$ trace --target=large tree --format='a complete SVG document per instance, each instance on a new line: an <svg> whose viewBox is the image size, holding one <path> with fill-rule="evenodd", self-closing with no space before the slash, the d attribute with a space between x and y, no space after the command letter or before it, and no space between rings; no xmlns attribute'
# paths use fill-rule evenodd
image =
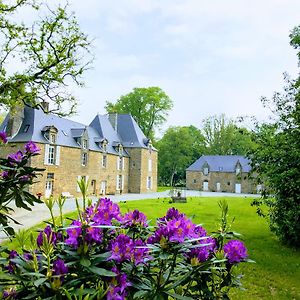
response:
<svg viewBox="0 0 300 300"><path fill-rule="evenodd" d="M86 34L81 31L74 14L68 12L68 6L51 7L50 0L44 3L39 0L14 0L5 2L0 1L0 106L7 109L22 105L27 105L37 108L42 108L40 102L45 101L50 102L50 110L63 115L72 113L76 106L76 100L68 88L69 84L83 85L82 78L83 73L88 69L92 59L90 52L90 42ZM22 21L22 15L24 11L32 16L33 22Z"/></svg>
<svg viewBox="0 0 300 300"><path fill-rule="evenodd" d="M203 120L202 128L202 132L205 138L206 144L206 154L219 155L245 155L254 145L251 132L245 128L238 125L234 120L228 119L223 114L219 116L212 116L207 118Z"/></svg>
<svg viewBox="0 0 300 300"><path fill-rule="evenodd" d="M173 106L173 102L169 97L161 88L157 87L149 87L147 88L134 88L133 91L128 94L122 96L114 103L107 101L105 108L108 113L130 113L139 125L146 136L152 139L154 138L154 129L160 126L165 122L169 112Z"/></svg>
<svg viewBox="0 0 300 300"><path fill-rule="evenodd" d="M158 149L159 153L158 172L159 180L160 184L173 185L184 181L185 177L185 171L188 166L205 152L205 145L204 138L199 129L193 126L177 127L171 127L166 131L164 135L155 145Z"/></svg>
<svg viewBox="0 0 300 300"><path fill-rule="evenodd" d="M256 142L258 146L250 155L253 165L254 170L258 172L259 178L265 185L266 189L262 201L254 201L258 205L265 203L269 206L268 215L271 229L276 233L281 240L294 246L300 247L300 193L299 189L300 185L300 77L294 80L289 79L286 75L285 80L286 84L283 93L275 93L272 99L263 98L263 102L274 109L273 111L277 117L277 121L272 124L264 124L257 126ZM292 31L290 36L291 40L291 45L298 50L298 56L300 62L300 25Z"/></svg>

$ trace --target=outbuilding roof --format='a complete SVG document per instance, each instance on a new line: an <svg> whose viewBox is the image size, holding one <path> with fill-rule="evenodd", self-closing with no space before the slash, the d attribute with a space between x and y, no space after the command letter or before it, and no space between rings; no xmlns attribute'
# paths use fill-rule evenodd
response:
<svg viewBox="0 0 300 300"><path fill-rule="evenodd" d="M231 172L229 173L235 172L237 164L240 163L242 170L242 172L249 172L251 171L250 160L245 157L246 156L234 155L203 155L185 170L188 171L202 171L204 166L208 166L210 172Z"/></svg>

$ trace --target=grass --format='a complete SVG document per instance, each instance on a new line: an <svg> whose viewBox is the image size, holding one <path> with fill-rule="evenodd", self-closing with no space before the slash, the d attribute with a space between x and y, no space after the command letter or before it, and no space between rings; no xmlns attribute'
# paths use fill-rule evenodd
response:
<svg viewBox="0 0 300 300"><path fill-rule="evenodd" d="M226 197L229 207L229 215L231 219L235 218L233 225L233 230L243 234L243 239L248 249L249 257L257 263L240 264L240 271L244 274L243 285L246 290L233 290L231 293L231 299L278 299L283 300L300 299L300 252L280 244L276 238L269 230L268 225L265 220L257 216L254 208L250 206L251 199L247 198L230 198ZM156 218L162 216L169 208L173 206L177 208L188 216L193 218L194 223L202 224L209 232L214 231L217 227L220 210L218 206L218 201L222 198L214 198L197 197L188 199L188 203L169 204L167 198L138 201L129 201L120 204L122 212L135 209L139 209L147 215L148 219L152 220L153 225ZM8 244L11 249L17 246L14 241ZM70 213L68 217L76 217L76 213ZM35 230L42 227L41 224L34 227Z"/></svg>
<svg viewBox="0 0 300 300"><path fill-rule="evenodd" d="M157 192L161 192L166 191L171 189L171 187L165 186L158 186L157 188Z"/></svg>

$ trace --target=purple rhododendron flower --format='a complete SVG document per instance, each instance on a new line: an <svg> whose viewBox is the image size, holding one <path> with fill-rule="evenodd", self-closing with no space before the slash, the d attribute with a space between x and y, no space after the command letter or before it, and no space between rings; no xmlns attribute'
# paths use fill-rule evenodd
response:
<svg viewBox="0 0 300 300"><path fill-rule="evenodd" d="M23 255L24 259L28 261L31 260L33 260L33 255L31 253L27 252L26 251Z"/></svg>
<svg viewBox="0 0 300 300"><path fill-rule="evenodd" d="M92 216L92 221L99 225L112 225L112 220L115 219L120 221L121 220L121 216L120 209L118 205L113 203L110 199L105 198L101 198L99 204L96 208L96 211L93 217Z"/></svg>
<svg viewBox="0 0 300 300"><path fill-rule="evenodd" d="M167 241L176 242L182 242L186 239L194 238L198 236L195 233L195 229L196 225L191 222L185 215L180 213L177 209L173 208L168 210L166 217L158 219L158 229L155 231L153 236L148 239L148 243L155 243L159 242L163 239Z"/></svg>
<svg viewBox="0 0 300 300"><path fill-rule="evenodd" d="M144 214L137 210L136 210L129 212L123 217L122 222L125 226L130 226L139 225L145 227L149 226L148 225L147 222L147 218Z"/></svg>
<svg viewBox="0 0 300 300"><path fill-rule="evenodd" d="M3 299L15 299L17 295L16 290L12 288L13 289L8 290L4 290L2 294Z"/></svg>
<svg viewBox="0 0 300 300"><path fill-rule="evenodd" d="M94 242L98 243L102 242L103 234L102 235L102 230L99 228L91 226L86 229L86 235L85 237L86 241L91 242L89 243Z"/></svg>
<svg viewBox="0 0 300 300"><path fill-rule="evenodd" d="M127 295L126 288L129 286L131 286L131 283L127 281L127 277L126 274L121 274L117 268L113 266L112 271L114 272L118 275L117 276L113 278L109 286L106 300L125 300Z"/></svg>
<svg viewBox="0 0 300 300"><path fill-rule="evenodd" d="M23 175L20 177L20 181L24 182L28 182L31 178L31 176L29 175Z"/></svg>
<svg viewBox="0 0 300 300"><path fill-rule="evenodd" d="M6 142L7 144L8 139L7 141L7 136L5 132L0 132L0 142L5 144Z"/></svg>
<svg viewBox="0 0 300 300"><path fill-rule="evenodd" d="M133 256L135 265L146 262L147 261L152 258L148 255L149 251L149 250L146 245L142 240L139 239L134 242L134 251Z"/></svg>
<svg viewBox="0 0 300 300"><path fill-rule="evenodd" d="M67 274L68 270L68 267L67 267L62 259L56 259L53 263L53 268L52 270L54 275L63 275Z"/></svg>
<svg viewBox="0 0 300 300"><path fill-rule="evenodd" d="M34 142L30 141L25 145L25 149L26 153L34 154L39 152L40 150Z"/></svg>
<svg viewBox="0 0 300 300"><path fill-rule="evenodd" d="M206 237L198 242L200 245L204 245L199 247L191 249L191 251L185 254L187 255L185 255L188 259L192 260L193 259L197 259L198 262L204 262L210 257L211 253L215 251L216 249L216 241L214 238L210 237Z"/></svg>
<svg viewBox="0 0 300 300"><path fill-rule="evenodd" d="M248 254L247 255L247 250L243 242L242 242L238 240L232 240L230 241L224 245L223 249L225 254L225 256L228 260L229 263L232 264L238 263L242 261L247 258Z"/></svg>
<svg viewBox="0 0 300 300"><path fill-rule="evenodd" d="M66 231L68 235L68 237L65 241L66 244L75 248L77 248L79 243L78 238L81 236L82 232L81 226L82 226L81 222L77 220L73 220L75 221L72 221L71 225Z"/></svg>
<svg viewBox="0 0 300 300"><path fill-rule="evenodd" d="M126 260L131 260L133 254L134 244L133 240L128 236L124 234L121 234L114 239L110 244L111 255L109 259L111 260L115 260L117 262L122 262Z"/></svg>
<svg viewBox="0 0 300 300"><path fill-rule="evenodd" d="M9 262L7 266L5 268L9 273L13 273L15 269L16 264L10 260L15 258L19 255L18 254L15 250L11 250L13 251L10 251L8 258L9 258Z"/></svg>
<svg viewBox="0 0 300 300"><path fill-rule="evenodd" d="M6 157L10 160L14 162L21 162L23 159L24 155L23 155L22 151L18 150L20 151L18 151L15 153L10 154Z"/></svg>
<svg viewBox="0 0 300 300"><path fill-rule="evenodd" d="M37 243L38 247L41 247L43 244L43 239L44 233L46 236L48 241L49 241L53 244L55 244L57 240L57 236L55 232L54 233L49 225L44 229L45 230L39 232L39 234L37 238Z"/></svg>
<svg viewBox="0 0 300 300"><path fill-rule="evenodd" d="M7 179L9 176L9 172L7 171L3 171L0 175L3 179Z"/></svg>
<svg viewBox="0 0 300 300"><path fill-rule="evenodd" d="M207 232L206 231L202 226L198 225L199 226L196 226L194 230L195 236L196 237L203 237L207 236Z"/></svg>

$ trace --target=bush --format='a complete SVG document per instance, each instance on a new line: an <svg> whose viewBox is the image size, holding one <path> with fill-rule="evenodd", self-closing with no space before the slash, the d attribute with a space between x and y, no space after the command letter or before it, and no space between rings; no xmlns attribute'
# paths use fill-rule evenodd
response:
<svg viewBox="0 0 300 300"><path fill-rule="evenodd" d="M236 267L240 262L247 261L247 250L241 241L233 239L235 234L231 232L226 219L228 208L226 202L221 203L222 212L220 229L209 237L204 228L195 224L175 208L170 208L164 217L157 219L156 226L150 227L145 215L137 210L122 215L118 205L105 198L81 211L78 204L78 219L72 220L69 226L64 225L62 215L60 224L47 226L38 236L36 241L31 237L31 246L20 253L2 248L0 264L3 272L0 278L0 287L4 299L149 299L228 299L228 293L231 288L240 286L240 275L236 275ZM47 205L52 209L53 205Z"/></svg>

